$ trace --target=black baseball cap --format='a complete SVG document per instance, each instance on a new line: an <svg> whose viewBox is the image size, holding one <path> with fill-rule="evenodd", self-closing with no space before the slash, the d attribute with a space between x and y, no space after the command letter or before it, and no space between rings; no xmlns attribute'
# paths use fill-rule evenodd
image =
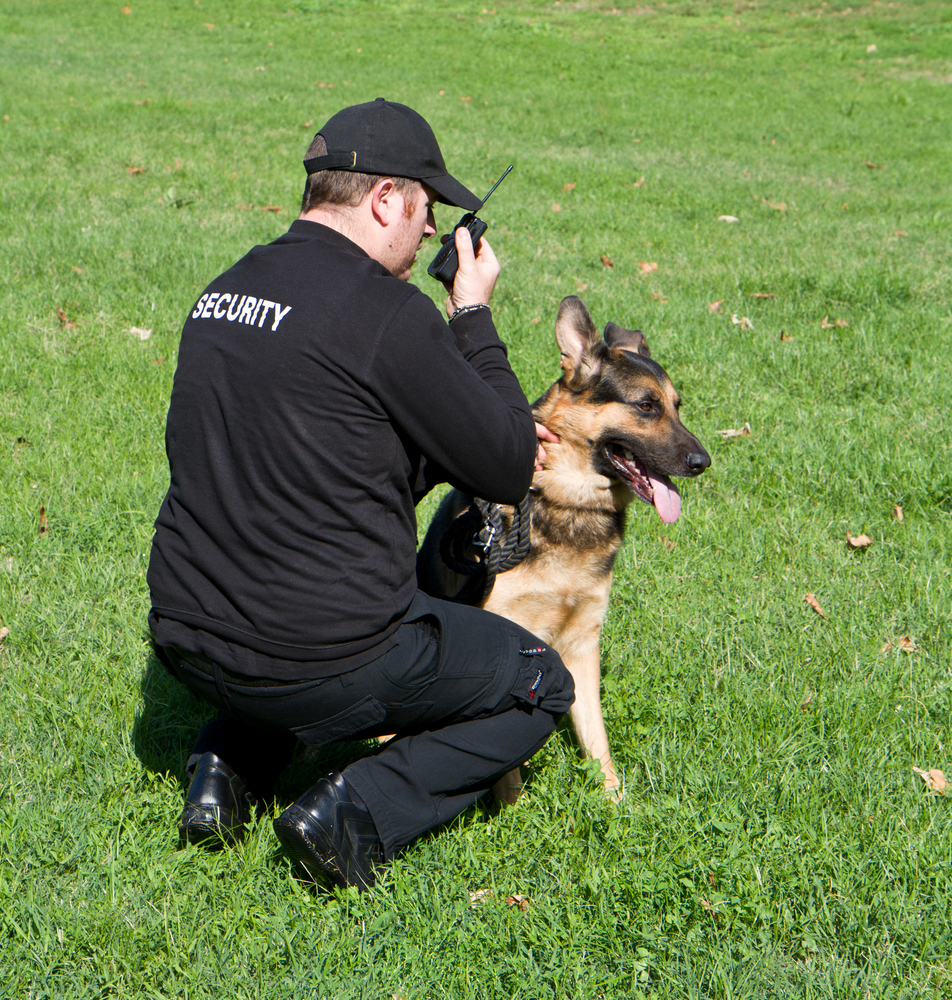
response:
<svg viewBox="0 0 952 1000"><path fill-rule="evenodd" d="M473 211L481 207L483 201L448 173L434 133L422 116L407 106L381 98L374 101L346 108L334 115L318 132L326 142L328 154L303 161L308 175L322 170L333 169L409 178L422 181L435 190L441 202Z"/></svg>

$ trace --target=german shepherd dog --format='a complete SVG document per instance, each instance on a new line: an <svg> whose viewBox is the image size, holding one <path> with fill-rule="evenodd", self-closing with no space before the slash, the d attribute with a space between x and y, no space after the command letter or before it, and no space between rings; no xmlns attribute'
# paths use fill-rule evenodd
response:
<svg viewBox="0 0 952 1000"><path fill-rule="evenodd" d="M675 523L681 511L680 495L669 477L694 477L710 466L710 457L696 437L681 424L678 411L681 400L666 372L651 359L643 333L608 323L601 338L582 300L570 295L560 303L555 330L564 375L533 404L534 419L559 436L559 443L547 443L544 469L535 473L528 501L530 532L528 553L520 564L496 576L490 593L479 602L487 609L514 621L557 650L575 680L576 699L569 716L583 755L600 761L607 792L616 799L624 794L609 750L600 701L599 633L607 610L614 561L622 543L627 508L635 497L654 507L664 523ZM453 599L462 591L467 578L449 569L440 554L440 543L450 524L468 508L473 498L454 490L442 502L420 549L418 564L419 586L434 596ZM518 767L498 781L494 791L501 800L514 804L522 789ZM514 507L500 507L504 530L512 526Z"/></svg>

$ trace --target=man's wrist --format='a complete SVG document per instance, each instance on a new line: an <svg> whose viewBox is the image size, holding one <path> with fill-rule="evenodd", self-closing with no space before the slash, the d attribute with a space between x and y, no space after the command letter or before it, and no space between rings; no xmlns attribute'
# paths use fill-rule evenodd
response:
<svg viewBox="0 0 952 1000"><path fill-rule="evenodd" d="M483 309L490 310L489 303L474 303L458 307L450 316L448 322L451 323L459 317L468 313Z"/></svg>

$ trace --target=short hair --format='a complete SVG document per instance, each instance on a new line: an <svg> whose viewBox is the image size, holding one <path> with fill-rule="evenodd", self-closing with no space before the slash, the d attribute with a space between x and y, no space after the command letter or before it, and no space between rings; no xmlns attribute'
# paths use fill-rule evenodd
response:
<svg viewBox="0 0 952 1000"><path fill-rule="evenodd" d="M306 181L302 201L302 214L314 208L325 205L356 207L373 188L383 175L368 174L350 170L328 169L310 174ZM410 196L420 184L418 180L402 177L391 177L395 188L406 197ZM323 136L319 132L312 141L304 159L327 155L327 146Z"/></svg>

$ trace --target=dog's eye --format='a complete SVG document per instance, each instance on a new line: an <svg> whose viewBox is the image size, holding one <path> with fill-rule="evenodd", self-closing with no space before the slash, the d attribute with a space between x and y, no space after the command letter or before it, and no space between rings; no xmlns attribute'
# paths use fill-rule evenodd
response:
<svg viewBox="0 0 952 1000"><path fill-rule="evenodd" d="M653 401L640 401L635 404L642 412L649 413L653 410Z"/></svg>

